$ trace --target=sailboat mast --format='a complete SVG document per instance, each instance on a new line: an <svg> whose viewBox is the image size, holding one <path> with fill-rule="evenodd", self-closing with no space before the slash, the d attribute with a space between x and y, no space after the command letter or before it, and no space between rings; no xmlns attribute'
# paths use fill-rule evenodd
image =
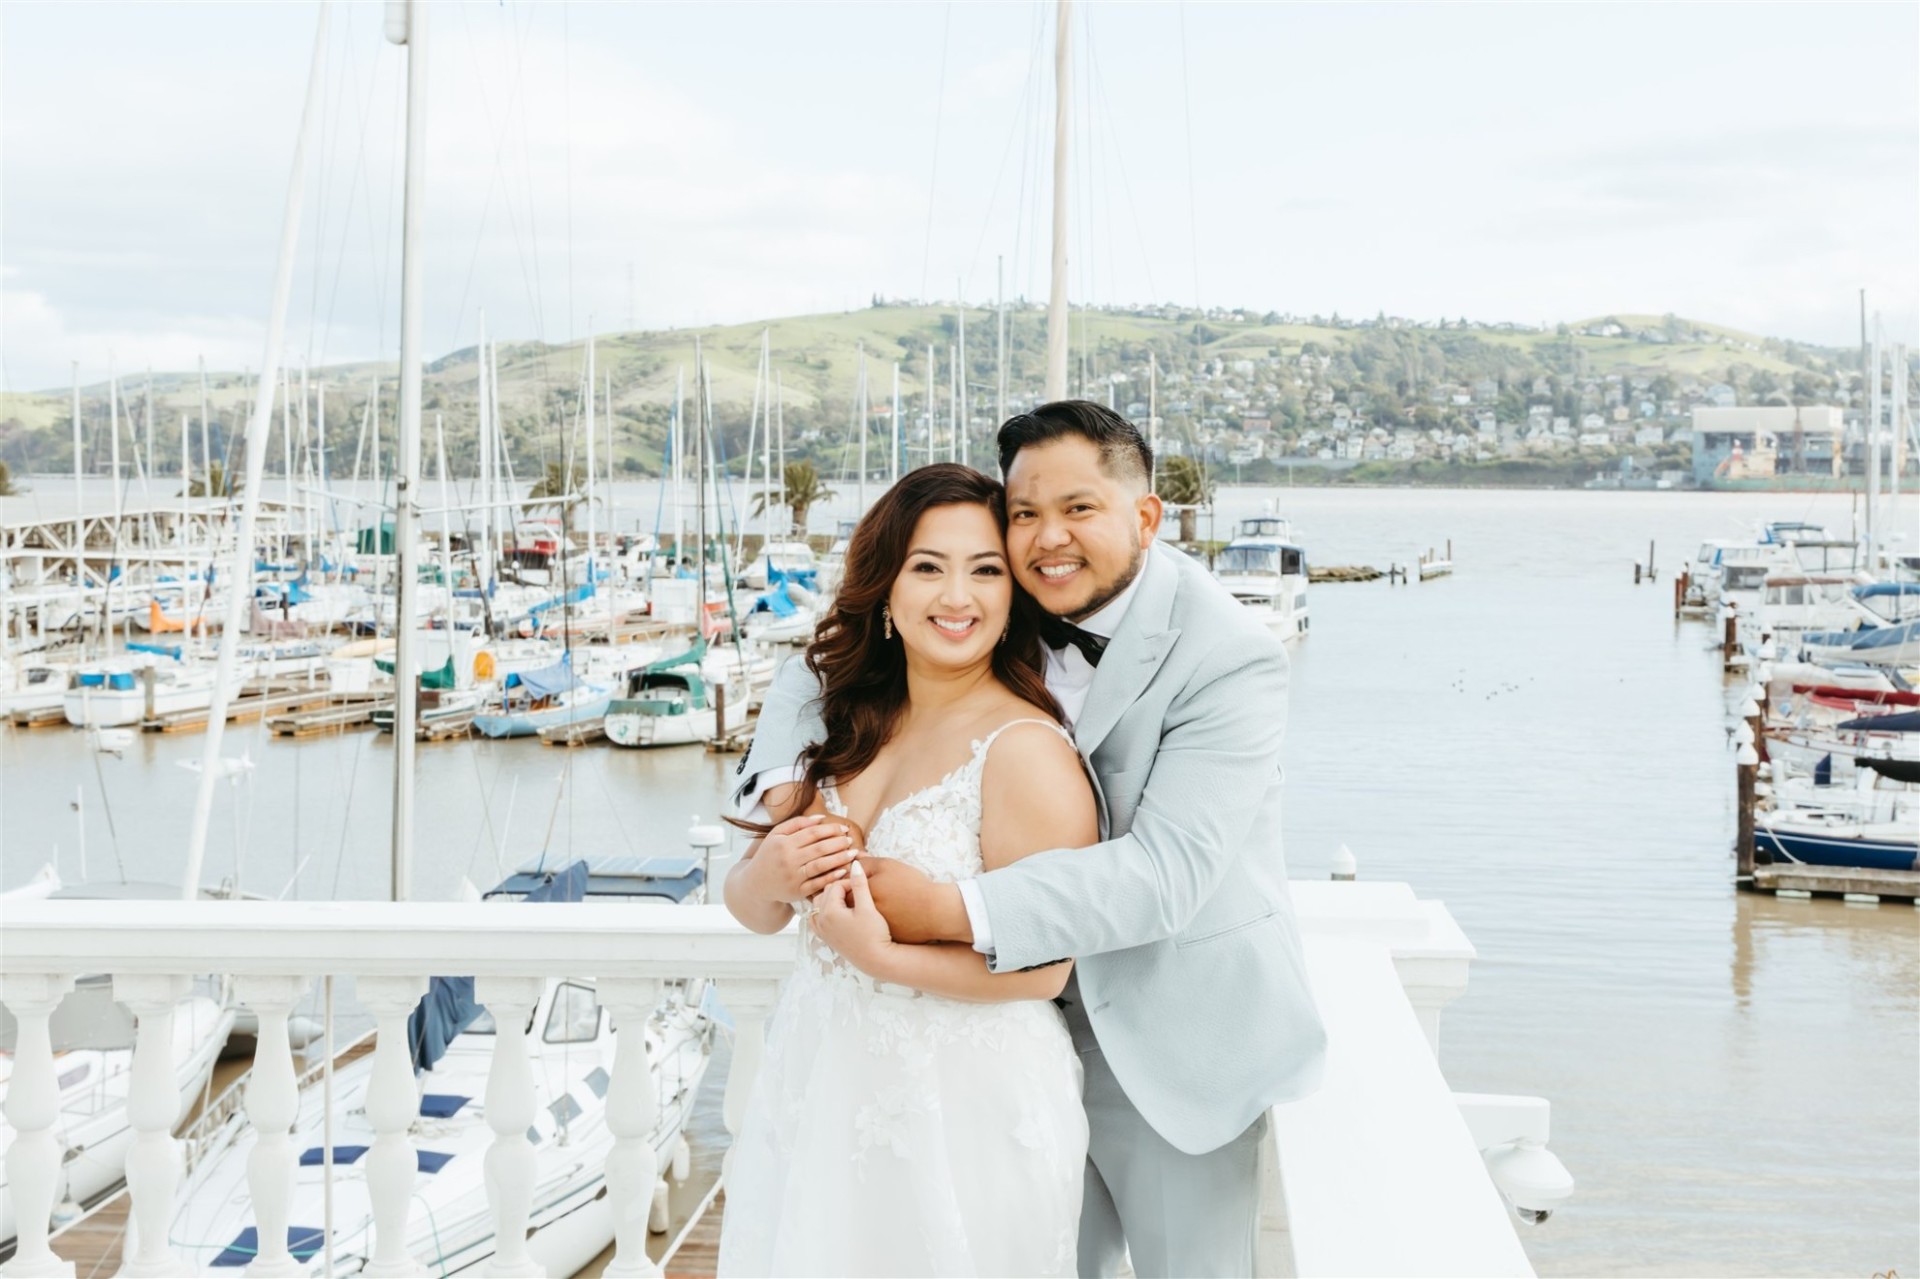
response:
<svg viewBox="0 0 1920 1279"><path fill-rule="evenodd" d="M963 297L959 303L958 320L958 341L955 372L956 376L956 430L958 437L958 461L964 464L970 464L969 432L970 420L967 408L966 305Z"/></svg>
<svg viewBox="0 0 1920 1279"><path fill-rule="evenodd" d="M1004 288L1004 255L998 255L997 260L996 340L996 421L1003 424L1007 419L1006 328L1006 314Z"/></svg>
<svg viewBox="0 0 1920 1279"><path fill-rule="evenodd" d="M489 367L484 311L480 313L476 367L477 385L477 459L481 506L480 517L478 559L475 566L477 583L484 598L490 587L492 568L493 527L496 516L492 437L488 371Z"/></svg>
<svg viewBox="0 0 1920 1279"><path fill-rule="evenodd" d="M1153 470L1150 476L1150 491L1157 491L1157 469L1159 458L1157 439L1158 418L1157 413L1157 353L1150 351L1149 376L1148 426L1149 450L1152 457Z"/></svg>
<svg viewBox="0 0 1920 1279"><path fill-rule="evenodd" d="M1051 280L1048 311L1047 354L1044 397L1048 402L1066 397L1069 330L1067 299L1067 235L1070 45L1070 0L1057 0L1055 67L1056 98L1053 183Z"/></svg>
<svg viewBox="0 0 1920 1279"><path fill-rule="evenodd" d="M683 565L685 561L684 545L685 537L682 491L682 460L684 429L684 365L676 368L675 401L669 443L673 492L675 565Z"/></svg>
<svg viewBox="0 0 1920 1279"><path fill-rule="evenodd" d="M72 364L71 421L73 446L75 545L76 551L84 545L84 539L81 533L81 521L84 501L82 475L83 453L83 434L80 401L78 362L74 360Z"/></svg>
<svg viewBox="0 0 1920 1279"><path fill-rule="evenodd" d="M1883 412L1881 324L1876 312L1871 349L1870 373L1868 382L1869 404L1865 435L1867 445L1865 496L1864 502L1866 567L1870 574L1878 572L1878 528L1876 507L1878 503L1880 425Z"/></svg>
<svg viewBox="0 0 1920 1279"><path fill-rule="evenodd" d="M215 786L218 781L227 709L237 661L238 638L244 613L252 595L248 588L264 461L264 442L268 431L274 379L284 333L305 183L306 154L319 118L319 100L328 29L329 5L321 4L298 140L294 150L268 321L263 364L246 433L247 478L240 505L240 519L232 552L233 578L229 585L212 695L182 885L183 900L198 898Z"/></svg>
<svg viewBox="0 0 1920 1279"><path fill-rule="evenodd" d="M199 371L200 409L200 427L202 462L203 473L207 480L207 492L205 496L211 496L211 482L210 415L208 387L204 355L198 359Z"/></svg>
<svg viewBox="0 0 1920 1279"><path fill-rule="evenodd" d="M865 407L866 395L866 364L863 341L857 344L858 360L858 369L854 408L854 427L858 440L858 466L857 501L859 510L863 515L867 508L868 438Z"/></svg>
<svg viewBox="0 0 1920 1279"><path fill-rule="evenodd" d="M584 421L586 441L584 501L585 505L586 569L588 596L592 595L595 581L594 558L596 539L596 524L593 506L597 477L596 425L594 411L596 373L595 362L595 342L590 333L587 343L586 361Z"/></svg>
<svg viewBox="0 0 1920 1279"><path fill-rule="evenodd" d="M926 409L927 427L927 460L929 464L937 459L936 447L937 431L936 396L938 392L937 370L934 345L930 342L927 347Z"/></svg>
<svg viewBox="0 0 1920 1279"><path fill-rule="evenodd" d="M414 559L417 516L415 494L420 472L422 377L421 327L423 314L424 259L421 252L424 205L424 174L427 97L426 32L428 5L422 0L406 0L401 28L396 30L395 7L388 8L387 39L407 46L407 88L400 333L400 412L395 511L396 618L395 631L395 772L392 815L391 901L407 900L411 890L414 814L414 762L416 753L417 701L414 609L418 586Z"/></svg>
<svg viewBox="0 0 1920 1279"><path fill-rule="evenodd" d="M696 534L695 621L698 635L705 636L706 552L706 489L707 459L706 420L706 377L701 342L696 336L694 371L695 388L694 463L696 486Z"/></svg>
<svg viewBox="0 0 1920 1279"><path fill-rule="evenodd" d="M897 360L893 363L891 425L890 476L893 483L897 484L900 478L901 442L900 409L901 405L900 382L900 365Z"/></svg>

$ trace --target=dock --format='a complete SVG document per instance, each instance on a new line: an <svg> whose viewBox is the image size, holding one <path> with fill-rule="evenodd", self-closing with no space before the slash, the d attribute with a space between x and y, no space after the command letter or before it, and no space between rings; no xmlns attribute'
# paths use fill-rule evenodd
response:
<svg viewBox="0 0 1920 1279"><path fill-rule="evenodd" d="M1870 905L1884 902L1905 902L1920 905L1920 871L1877 870L1868 868L1821 866L1793 863L1755 865L1751 882L1742 882L1742 887L1783 897L1819 897L1838 898L1853 904Z"/></svg>
<svg viewBox="0 0 1920 1279"><path fill-rule="evenodd" d="M1381 570L1369 565L1341 566L1309 567L1309 584L1360 582L1374 581L1385 575Z"/></svg>
<svg viewBox="0 0 1920 1279"><path fill-rule="evenodd" d="M392 706L392 698L386 695L366 694L343 694L329 697L323 706L269 717L266 722L268 729L276 736L305 737L372 725L374 711Z"/></svg>
<svg viewBox="0 0 1920 1279"><path fill-rule="evenodd" d="M13 726L23 728L35 728L56 725L67 726L67 721L63 705L35 709L14 711L9 718Z"/></svg>
<svg viewBox="0 0 1920 1279"><path fill-rule="evenodd" d="M328 704L331 695L325 685L293 689L281 687L243 690L242 695L232 698L227 707L226 718L228 722L240 722L288 712L294 712ZM210 708L199 708L158 715L142 722L141 727L148 732L187 732L205 730L210 718Z"/></svg>

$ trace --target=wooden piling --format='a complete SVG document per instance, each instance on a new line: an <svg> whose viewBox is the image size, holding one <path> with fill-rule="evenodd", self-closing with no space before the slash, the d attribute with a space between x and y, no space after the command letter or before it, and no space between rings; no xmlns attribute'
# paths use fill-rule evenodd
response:
<svg viewBox="0 0 1920 1279"><path fill-rule="evenodd" d="M725 677L713 682L715 719L714 732L712 741L716 742L726 737L727 686Z"/></svg>
<svg viewBox="0 0 1920 1279"><path fill-rule="evenodd" d="M1737 880L1744 882L1752 880L1756 858L1754 809L1757 765L1737 764L1737 827L1736 842Z"/></svg>
<svg viewBox="0 0 1920 1279"><path fill-rule="evenodd" d="M1721 653L1724 664L1730 666L1737 652L1738 636L1737 626L1738 622L1737 615L1730 613L1725 620Z"/></svg>
<svg viewBox="0 0 1920 1279"><path fill-rule="evenodd" d="M144 720L149 721L156 719L156 691L157 673L154 666L148 665L142 669L142 679L144 691Z"/></svg>
<svg viewBox="0 0 1920 1279"><path fill-rule="evenodd" d="M1685 571L1674 579L1673 602L1673 608L1675 616L1679 616L1683 611L1687 588L1687 576Z"/></svg>
<svg viewBox="0 0 1920 1279"><path fill-rule="evenodd" d="M1635 585L1641 585L1643 577L1643 568L1637 561L1634 565L1634 581Z"/></svg>

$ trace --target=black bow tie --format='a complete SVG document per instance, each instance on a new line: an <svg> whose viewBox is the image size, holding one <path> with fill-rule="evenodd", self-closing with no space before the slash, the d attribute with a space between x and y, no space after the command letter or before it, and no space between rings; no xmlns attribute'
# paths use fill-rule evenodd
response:
<svg viewBox="0 0 1920 1279"><path fill-rule="evenodd" d="M1079 650L1090 665L1097 667L1109 642L1108 638L1094 634L1063 619L1050 615L1044 615L1040 627L1043 641L1057 652L1071 645Z"/></svg>

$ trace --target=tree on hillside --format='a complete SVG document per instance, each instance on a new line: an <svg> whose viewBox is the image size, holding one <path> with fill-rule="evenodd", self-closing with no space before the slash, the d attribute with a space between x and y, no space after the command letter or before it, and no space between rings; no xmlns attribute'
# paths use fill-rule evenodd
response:
<svg viewBox="0 0 1920 1279"><path fill-rule="evenodd" d="M783 483L773 504L786 507L790 510L791 534L805 536L809 507L818 502L832 498L837 495L826 486L812 462L802 460L786 463L783 474ZM767 493L756 493L752 513L755 517L764 514L767 506Z"/></svg>
<svg viewBox="0 0 1920 1279"><path fill-rule="evenodd" d="M1214 494L1213 480L1197 459L1186 456L1172 456L1163 459L1159 466L1155 489L1162 501L1179 508L1180 529L1179 540L1189 543L1195 539L1196 507L1210 504Z"/></svg>
<svg viewBox="0 0 1920 1279"><path fill-rule="evenodd" d="M10 467L4 462L0 462L0 496L15 496L22 492L12 481Z"/></svg>

